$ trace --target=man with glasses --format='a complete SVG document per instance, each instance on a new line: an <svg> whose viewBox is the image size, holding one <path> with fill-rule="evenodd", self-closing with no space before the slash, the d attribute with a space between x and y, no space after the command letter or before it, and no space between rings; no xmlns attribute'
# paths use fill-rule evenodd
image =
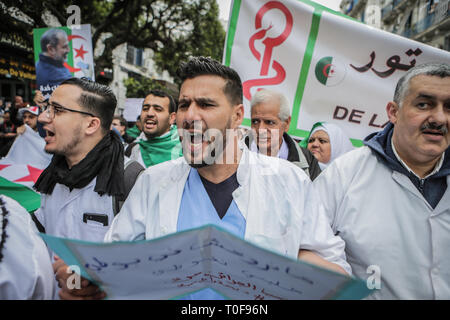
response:
<svg viewBox="0 0 450 320"><path fill-rule="evenodd" d="M46 132L45 143L45 151L54 155L50 164L42 173L34 186L41 194L41 208L36 211L34 220L48 234L56 236L91 241L102 241L114 217L112 196L122 197L125 193L124 184L124 162L123 147L119 137L110 130L117 99L109 87L84 79L72 78L63 82L56 88L38 119Z"/></svg>

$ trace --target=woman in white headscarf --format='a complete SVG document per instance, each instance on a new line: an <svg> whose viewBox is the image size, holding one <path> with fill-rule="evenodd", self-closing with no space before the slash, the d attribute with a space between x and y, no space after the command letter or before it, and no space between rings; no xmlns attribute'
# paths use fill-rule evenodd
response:
<svg viewBox="0 0 450 320"><path fill-rule="evenodd" d="M334 160L346 152L353 150L353 146L348 136L337 125L324 122L319 122L314 125L308 138L302 141L303 145L309 149L319 162L319 167L323 170Z"/></svg>

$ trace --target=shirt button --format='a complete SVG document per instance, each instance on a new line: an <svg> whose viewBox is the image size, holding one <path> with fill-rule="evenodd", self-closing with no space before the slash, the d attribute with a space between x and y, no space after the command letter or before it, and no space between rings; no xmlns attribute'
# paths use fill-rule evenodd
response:
<svg viewBox="0 0 450 320"><path fill-rule="evenodd" d="M433 267L431 270L431 273L434 275L438 275L439 273L439 269L437 267Z"/></svg>

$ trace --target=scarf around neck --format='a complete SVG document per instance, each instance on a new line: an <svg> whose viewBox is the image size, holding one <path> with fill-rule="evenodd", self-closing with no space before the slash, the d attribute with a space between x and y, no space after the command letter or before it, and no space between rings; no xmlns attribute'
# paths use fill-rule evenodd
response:
<svg viewBox="0 0 450 320"><path fill-rule="evenodd" d="M154 165L170 160L176 159L182 156L182 149L177 130L177 126L173 125L169 133L162 136L149 139L145 140L139 140L138 143L140 147L141 155L145 165L147 168Z"/></svg>
<svg viewBox="0 0 450 320"><path fill-rule="evenodd" d="M56 184L59 183L68 187L71 191L75 188L83 188L89 184L94 178L97 178L94 190L101 196L106 193L111 196L123 197L125 193L124 180L124 153L123 146L120 140L114 132L110 131L86 156L86 157L69 170L65 156L56 154L54 155L50 164L41 174L34 187L39 192L46 194L51 194Z"/></svg>

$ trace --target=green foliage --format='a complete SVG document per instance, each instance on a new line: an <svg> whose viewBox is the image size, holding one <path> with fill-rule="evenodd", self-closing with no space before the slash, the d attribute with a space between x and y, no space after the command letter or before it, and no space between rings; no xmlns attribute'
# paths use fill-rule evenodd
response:
<svg viewBox="0 0 450 320"><path fill-rule="evenodd" d="M190 56L208 56L220 61L222 60L224 42L225 40L225 32L218 19L219 9L215 0L200 0L192 5L185 13L190 17L192 25L192 29L190 33L177 41L168 43L155 54L155 61L158 67L159 71L167 70L171 76L175 78L175 82L179 83L176 71L180 63L187 60Z"/></svg>
<svg viewBox="0 0 450 320"><path fill-rule="evenodd" d="M164 90L163 86L159 83L154 81L151 79L144 78L138 79L130 77L124 80L124 84L127 90L127 98L143 98L147 95L150 90Z"/></svg>
<svg viewBox="0 0 450 320"><path fill-rule="evenodd" d="M171 76L176 78L176 70L180 62L186 60L188 56L197 55L210 56L220 61L222 57L225 33L218 19L218 8L216 0L126 0L79 0L72 3L62 0L2 0L3 6L0 6L0 33L19 34L24 37L32 48L32 29L48 27L43 19L44 13L48 12L55 16L61 25L66 25L70 15L67 11L67 7L72 4L81 7L81 24L91 24L94 50L99 45L104 46L104 50L95 60L95 66L97 70L112 67L112 51L121 44L126 43L138 48L151 48L155 53L155 61L159 70L167 70ZM11 10L21 12L27 16L27 23L12 16ZM106 39L101 37L105 34L109 35Z"/></svg>
<svg viewBox="0 0 450 320"><path fill-rule="evenodd" d="M162 90L172 95L177 101L178 95L178 91L171 87L168 87L167 83L163 81L151 79L146 78L142 77L138 79L131 77L124 80L124 84L127 90L127 98L145 98L148 94L150 90Z"/></svg>

